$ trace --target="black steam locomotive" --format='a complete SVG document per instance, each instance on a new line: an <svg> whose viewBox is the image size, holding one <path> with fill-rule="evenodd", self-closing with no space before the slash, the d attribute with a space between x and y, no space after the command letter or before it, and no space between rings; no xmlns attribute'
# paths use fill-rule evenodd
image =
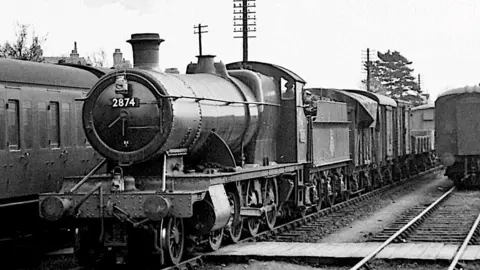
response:
<svg viewBox="0 0 480 270"><path fill-rule="evenodd" d="M261 228L269 229L274 227L278 219L292 218L348 198L352 195L393 182L412 172L417 161L411 148L410 127L410 106L383 96L358 90L304 89L305 81L292 71L274 64L257 62L223 64L214 62L212 55L198 56L198 63L188 65L186 74L167 74L158 70L158 48L162 41L157 34L134 34L128 42L132 44L135 68L115 70L101 78L84 99L83 112L83 127L90 144L106 159L96 167L107 166L108 174L98 174L93 170L85 176L65 178L60 192L41 195L40 215L49 221L66 220L77 228L77 258L82 265L94 262L99 254L112 255L117 261L140 262L151 259L161 263L179 263L186 246L203 246L216 250L223 241L238 242L243 233L255 236Z"/></svg>

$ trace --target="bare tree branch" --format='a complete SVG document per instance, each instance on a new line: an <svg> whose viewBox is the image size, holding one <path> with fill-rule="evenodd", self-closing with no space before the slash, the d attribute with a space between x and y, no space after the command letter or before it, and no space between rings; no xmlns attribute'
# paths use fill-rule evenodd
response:
<svg viewBox="0 0 480 270"><path fill-rule="evenodd" d="M40 37L36 35L34 30L32 30L31 39L31 43L28 42L29 32L30 25L22 24L17 24L16 34L17 40L13 43L7 41L4 45L0 45L0 57L39 62L43 62L43 52L41 46L46 41L46 37Z"/></svg>
<svg viewBox="0 0 480 270"><path fill-rule="evenodd" d="M108 67L108 62L107 55L104 49L102 48L97 52L92 53L87 57L87 61L93 66L98 67Z"/></svg>

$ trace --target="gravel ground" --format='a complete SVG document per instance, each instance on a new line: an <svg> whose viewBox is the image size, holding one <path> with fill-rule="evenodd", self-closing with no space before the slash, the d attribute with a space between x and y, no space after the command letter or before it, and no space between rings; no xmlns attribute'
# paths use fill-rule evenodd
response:
<svg viewBox="0 0 480 270"><path fill-rule="evenodd" d="M421 178L413 185L406 188L396 188L374 199L364 201L357 205L333 214L334 218L326 218L322 227L315 231L307 232L295 240L299 242L319 242L328 243L351 242L364 242L371 236L382 231L386 226L395 221L396 217L408 209L416 205L430 202L437 198L453 184L443 175L443 171L438 171L433 174L428 175Z"/></svg>
<svg viewBox="0 0 480 270"><path fill-rule="evenodd" d="M324 265L308 266L284 262L270 261L262 261L250 260L249 262L244 264L212 265L208 265L200 269L203 270L276 270L311 270L315 269L334 270L348 270L354 265L346 266L338 266ZM447 269L449 265L447 262L413 262L398 260L382 261L378 260L370 263L370 269L381 270L405 270L409 269L422 270L430 270ZM476 263L471 262L462 264L464 270L476 270L480 269L480 263L476 262Z"/></svg>

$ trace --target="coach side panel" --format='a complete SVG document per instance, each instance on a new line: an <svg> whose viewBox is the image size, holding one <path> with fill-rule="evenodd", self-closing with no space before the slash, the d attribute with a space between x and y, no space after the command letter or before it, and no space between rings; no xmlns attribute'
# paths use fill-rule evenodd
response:
<svg viewBox="0 0 480 270"><path fill-rule="evenodd" d="M81 115L75 109L75 103L74 99L82 96L81 91L66 89L47 89L36 86L2 86L0 90L0 164L4 177L0 178L0 199L10 199L30 195L34 196L40 192L54 191L60 188L64 176L84 174L89 168L93 167L99 158L93 150L86 143L81 123ZM77 107L81 108L81 104Z"/></svg>

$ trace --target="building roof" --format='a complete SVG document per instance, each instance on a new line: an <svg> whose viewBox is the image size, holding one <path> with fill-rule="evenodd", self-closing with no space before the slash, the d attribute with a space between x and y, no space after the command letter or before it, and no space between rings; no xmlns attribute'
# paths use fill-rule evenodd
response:
<svg viewBox="0 0 480 270"><path fill-rule="evenodd" d="M1 58L0 61L0 81L6 83L17 83L58 87L65 87L89 89L97 82L98 78L95 74L89 71L68 66L49 64Z"/></svg>
<svg viewBox="0 0 480 270"><path fill-rule="evenodd" d="M83 57L61 57L63 56L58 57L54 56L55 57L43 57L44 61L44 63L52 63L50 64L64 63L79 64L86 65L87 63L86 59Z"/></svg>

